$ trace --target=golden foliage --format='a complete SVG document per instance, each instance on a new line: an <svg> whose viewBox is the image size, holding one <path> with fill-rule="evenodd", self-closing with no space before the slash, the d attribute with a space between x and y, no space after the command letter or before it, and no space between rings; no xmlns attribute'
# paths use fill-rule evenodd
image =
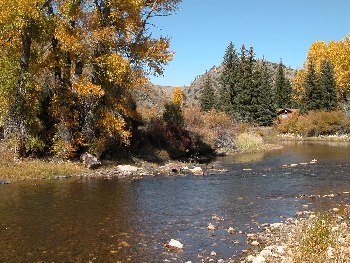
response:
<svg viewBox="0 0 350 263"><path fill-rule="evenodd" d="M309 49L307 58L305 62L304 69L300 70L294 81L294 88L298 93L301 88L301 80L305 73L308 63L312 60L315 66L316 72L320 72L321 65L323 61L327 59L330 60L333 66L337 89L342 97L346 94L350 92L350 35L347 35L343 40L337 41L331 41L327 44L322 41L316 41Z"/></svg>
<svg viewBox="0 0 350 263"><path fill-rule="evenodd" d="M172 100L173 103L178 105L182 105L183 101L183 92L181 88L180 87L176 87L173 91L173 95Z"/></svg>
<svg viewBox="0 0 350 263"><path fill-rule="evenodd" d="M150 19L159 15L167 15L176 9L180 0L163 0L153 1L135 0L87 1L73 0L55 0L51 1L41 0L20 0L16 1L4 0L0 2L0 45L3 51L0 55L0 123L2 123L8 109L17 93L15 88L21 75L26 75L25 84L20 89L31 117L28 122L36 124L35 136L41 133L56 154L65 158L73 157L75 153L83 147L89 148L94 147L101 152L113 140L128 146L131 136L131 120L141 118L130 101L131 88L138 88L148 81L147 74L162 74L164 65L172 58L173 54L169 49L170 43L168 38L152 36L148 30ZM26 66L23 73L21 61L25 43L30 50L26 54Z"/></svg>
<svg viewBox="0 0 350 263"><path fill-rule="evenodd" d="M131 133L128 129L127 131L127 126L125 121L122 117L112 113L111 111L104 110L101 115L101 120L99 121L99 125L101 129L102 129L107 133L103 136L106 137L112 137L110 138L116 137L116 136L120 138L120 142L125 145L129 145L130 143Z"/></svg>
<svg viewBox="0 0 350 263"><path fill-rule="evenodd" d="M80 96L93 96L100 97L104 95L104 91L101 86L102 85L96 85L83 80L82 78L80 81L76 82L75 81L72 85L73 90Z"/></svg>

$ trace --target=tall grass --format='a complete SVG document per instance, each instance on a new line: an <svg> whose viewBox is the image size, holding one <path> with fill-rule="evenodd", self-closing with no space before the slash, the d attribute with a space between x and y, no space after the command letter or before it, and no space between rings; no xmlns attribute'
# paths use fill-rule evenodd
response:
<svg viewBox="0 0 350 263"><path fill-rule="evenodd" d="M70 162L70 163L57 160L39 159L33 159L29 158L25 159L16 159L14 153L8 146L4 141L0 141L0 179L5 179L11 181L11 182L29 179L35 179L50 178L58 176L67 176L80 173L86 171L82 164L78 163Z"/></svg>

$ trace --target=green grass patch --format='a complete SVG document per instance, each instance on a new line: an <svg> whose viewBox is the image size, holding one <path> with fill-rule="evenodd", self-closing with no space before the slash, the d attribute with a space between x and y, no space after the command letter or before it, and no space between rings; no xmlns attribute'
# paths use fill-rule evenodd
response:
<svg viewBox="0 0 350 263"><path fill-rule="evenodd" d="M52 178L58 176L67 176L84 172L86 169L82 164L74 162L65 162L60 160L48 159L33 159L29 158L21 159L16 159L13 153L7 146L4 142L0 142L0 179L8 180L12 182L17 181L32 179L43 179Z"/></svg>

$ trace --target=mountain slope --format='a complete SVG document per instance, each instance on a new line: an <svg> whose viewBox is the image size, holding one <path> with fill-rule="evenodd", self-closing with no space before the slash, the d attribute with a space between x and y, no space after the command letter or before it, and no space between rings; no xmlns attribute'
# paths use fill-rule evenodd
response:
<svg viewBox="0 0 350 263"><path fill-rule="evenodd" d="M164 104L171 101L172 97L172 93L175 87L169 86L163 86L150 84L146 86L139 90L135 91L134 96L138 106L139 107L147 108L154 107L160 110L163 108ZM192 82L190 86L182 87L184 94L184 106L198 106L201 95L202 90L204 86L205 81L208 75L210 76L214 90L218 89L220 85L220 77L223 70L223 65L218 65L220 66L215 66L205 73L195 78ZM277 74L278 63L266 62L271 72L273 77ZM292 81L294 76L297 71L288 67L285 67L285 73L287 78Z"/></svg>

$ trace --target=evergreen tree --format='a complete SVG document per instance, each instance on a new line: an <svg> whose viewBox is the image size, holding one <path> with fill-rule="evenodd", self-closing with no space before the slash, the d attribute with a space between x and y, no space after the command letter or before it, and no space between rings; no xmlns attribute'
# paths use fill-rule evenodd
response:
<svg viewBox="0 0 350 263"><path fill-rule="evenodd" d="M253 102L255 102L254 107L253 117L256 124L263 126L269 126L273 124L273 120L276 116L275 110L273 102L273 93L272 78L271 73L268 68L265 60L256 65L254 76L255 79L253 97Z"/></svg>
<svg viewBox="0 0 350 263"><path fill-rule="evenodd" d="M234 102L237 91L237 77L239 65L239 58L233 43L231 41L226 49L224 56L223 65L223 70L220 81L220 85L218 99L218 103L217 108L226 112L232 113L234 106Z"/></svg>
<svg viewBox="0 0 350 263"><path fill-rule="evenodd" d="M315 110L324 109L326 102L326 91L321 83L320 79L317 73L316 72L314 64L312 60L310 60L307 66L307 73L303 83L304 89L303 106L303 110Z"/></svg>
<svg viewBox="0 0 350 263"><path fill-rule="evenodd" d="M204 88L201 95L200 100L201 109L204 111L208 111L215 107L216 100L215 102L215 97L214 90L212 86L212 82L209 74L207 72L207 76L205 81Z"/></svg>
<svg viewBox="0 0 350 263"><path fill-rule="evenodd" d="M320 83L322 86L322 88L326 93L324 105L324 108L329 111L334 110L337 106L337 99L336 82L335 80L333 67L330 61L328 60L324 60L321 65L320 79Z"/></svg>
<svg viewBox="0 0 350 263"><path fill-rule="evenodd" d="M254 52L252 46L248 51L243 44L240 53L240 63L239 70L237 76L237 85L236 94L234 102L235 107L234 112L237 119L241 121L251 122L255 121L252 112L253 112L254 105L257 101L253 101L253 96L252 98L254 83L254 77L253 73L255 58Z"/></svg>
<svg viewBox="0 0 350 263"><path fill-rule="evenodd" d="M285 77L284 66L282 62L283 61L280 61L276 75L275 79L274 88L275 103L276 108L286 108L291 107L292 103L292 87L290 81Z"/></svg>

